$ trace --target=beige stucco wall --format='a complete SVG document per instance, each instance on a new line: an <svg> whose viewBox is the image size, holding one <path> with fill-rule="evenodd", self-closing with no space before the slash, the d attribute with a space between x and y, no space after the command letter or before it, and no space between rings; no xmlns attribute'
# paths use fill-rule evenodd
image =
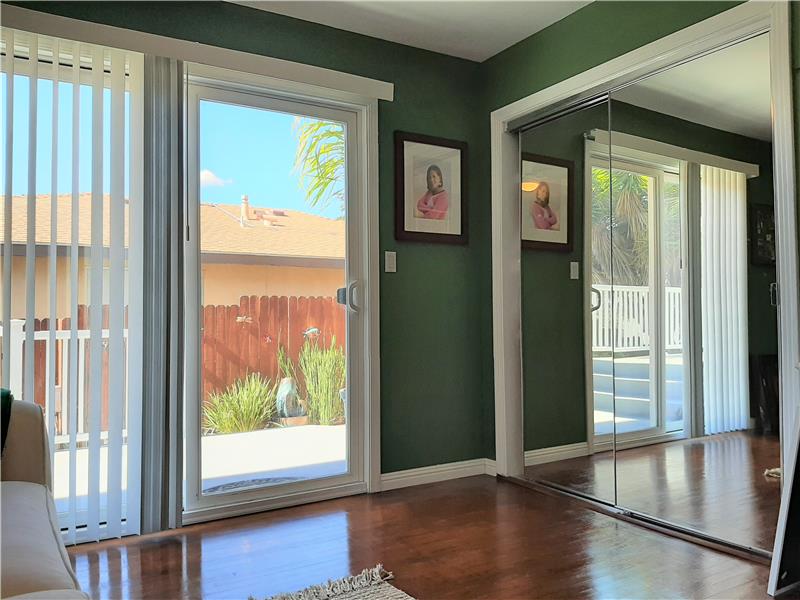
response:
<svg viewBox="0 0 800 600"><path fill-rule="evenodd" d="M222 305L239 304L240 297L244 295L267 296L335 296L337 288L344 287L345 274L344 269L289 267L262 265L204 264L202 268L203 278L203 296L202 301L204 305Z"/></svg>
<svg viewBox="0 0 800 600"><path fill-rule="evenodd" d="M202 268L204 285L202 303L207 304L239 304L241 295L310 296L335 296L336 289L344 286L344 269L338 269L227 264L205 264ZM13 319L24 319L26 312L26 257L13 257L12 268L12 302L11 311ZM50 316L49 295L49 261L47 257L39 257L36 261L35 274L36 318L45 318ZM68 317L70 313L70 266L68 257L59 257L57 264L57 315L59 319ZM89 260L81 258L79 263L78 304L88 304L88 278ZM107 273L103 297L108 298Z"/></svg>
<svg viewBox="0 0 800 600"><path fill-rule="evenodd" d="M22 256L13 256L12 261L12 291L11 316L15 319L24 319L26 312L26 259ZM37 257L35 267L35 318L49 318L50 312L49 261L47 257ZM70 312L69 259L65 257L59 257L57 261L57 280L56 295L57 305L56 315L59 319L68 317ZM79 267L78 304L88 304L88 299L85 274L88 267L88 263L85 258L79 258Z"/></svg>

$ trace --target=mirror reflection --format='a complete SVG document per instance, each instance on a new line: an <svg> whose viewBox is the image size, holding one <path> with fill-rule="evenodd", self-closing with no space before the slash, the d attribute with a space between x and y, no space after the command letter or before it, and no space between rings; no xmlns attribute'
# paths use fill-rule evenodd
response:
<svg viewBox="0 0 800 600"><path fill-rule="evenodd" d="M737 544L771 550L780 502L780 479L772 476L780 465L779 410L777 391L777 312L774 303L775 261L768 35L762 35L654 76L612 94L612 154L615 233L614 288L618 299L614 356L616 413L626 424L617 424L617 504Z"/></svg>
<svg viewBox="0 0 800 600"><path fill-rule="evenodd" d="M608 103L572 113L521 133L522 323L526 478L652 517L672 526L750 548L772 549L780 501L780 419L769 65L769 41L767 33L657 74L612 93ZM566 205L574 237L560 248L552 229ZM561 192L558 167L572 166L573 196ZM581 262L580 280L573 279L572 262Z"/></svg>
<svg viewBox="0 0 800 600"><path fill-rule="evenodd" d="M530 128L520 134L521 164L521 241L523 387L526 478L541 481L612 504L616 501L613 450L614 399L611 387L612 346L593 345L592 356L584 357L584 335L592 314L584 313L587 290L580 284L584 275L593 281L592 301L600 303L611 284L611 190L607 177L610 165L608 150L587 153L592 135L598 131L608 137L608 102L604 102ZM603 271L594 278L594 265L584 266L586 274L571 271L581 264L587 225L591 230L592 244L607 250ZM584 375L595 360L608 379L595 392L594 407L585 401L588 388ZM603 439L594 444L595 430L603 432Z"/></svg>

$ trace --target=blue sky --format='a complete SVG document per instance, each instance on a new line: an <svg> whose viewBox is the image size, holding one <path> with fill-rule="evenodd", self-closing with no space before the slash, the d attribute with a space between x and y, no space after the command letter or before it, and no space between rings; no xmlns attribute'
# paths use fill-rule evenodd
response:
<svg viewBox="0 0 800 600"><path fill-rule="evenodd" d="M311 209L305 200L305 195L299 184L298 174L293 170L297 143L294 115L209 101L200 101L200 154L201 170L212 173L213 177L206 175L206 180L214 179L218 184L202 186L201 196L202 202L237 203L243 194L248 194L251 205L312 212L333 218L339 216L339 207L335 203L323 210Z"/></svg>
<svg viewBox="0 0 800 600"><path fill-rule="evenodd" d="M306 202L294 164L296 145L295 116L253 108L202 101L200 118L200 170L204 172L201 202L237 204L243 194L248 194L252 206L280 208L311 212L332 218L340 216L339 206L335 203L328 207L312 209ZM29 78L17 75L14 80L14 151L12 179L12 195L25 195L28 191L27 183ZM51 189L52 112L53 86L51 81L40 79L38 89L36 194L49 194ZM58 194L71 193L72 153L72 85L62 82L59 86L58 119ZM92 151L91 127L92 95L90 86L81 86L79 139L80 143L80 160L79 175L81 192L91 191L91 163ZM104 192L109 190L109 151L110 93L107 89L104 99ZM6 74L0 80L0 125L5 139ZM4 170L0 168L0 190L5 189ZM1 163L5 160L5 140L0 146ZM128 175L126 171L126 195L128 190ZM126 140L130 139L126 124Z"/></svg>

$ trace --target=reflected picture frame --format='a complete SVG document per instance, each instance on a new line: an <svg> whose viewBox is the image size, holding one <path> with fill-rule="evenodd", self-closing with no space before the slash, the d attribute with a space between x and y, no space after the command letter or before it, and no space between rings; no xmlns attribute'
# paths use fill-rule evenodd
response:
<svg viewBox="0 0 800 600"><path fill-rule="evenodd" d="M565 252L571 252L573 248L573 224L575 183L574 179L575 167L573 161L526 152L521 154L520 175L520 229L521 245L523 249Z"/></svg>
<svg viewBox="0 0 800 600"><path fill-rule="evenodd" d="M468 147L466 142L395 130L394 140L395 150L395 239L399 241L426 242L463 245L468 243Z"/></svg>
<svg viewBox="0 0 800 600"><path fill-rule="evenodd" d="M776 266L775 225L774 206L759 204L751 204L749 210L750 240L749 238L750 261L753 266Z"/></svg>

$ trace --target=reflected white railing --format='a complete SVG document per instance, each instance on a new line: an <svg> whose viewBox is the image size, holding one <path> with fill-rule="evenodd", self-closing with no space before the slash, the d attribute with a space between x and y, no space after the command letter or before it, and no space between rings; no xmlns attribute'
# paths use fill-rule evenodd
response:
<svg viewBox="0 0 800 600"><path fill-rule="evenodd" d="M650 290L647 286L595 285L591 286L599 293L600 307L592 313L592 342L594 351L621 351L632 352L649 350L651 335L650 300ZM679 350L682 346L682 303L680 286L664 288L665 346L667 350Z"/></svg>

